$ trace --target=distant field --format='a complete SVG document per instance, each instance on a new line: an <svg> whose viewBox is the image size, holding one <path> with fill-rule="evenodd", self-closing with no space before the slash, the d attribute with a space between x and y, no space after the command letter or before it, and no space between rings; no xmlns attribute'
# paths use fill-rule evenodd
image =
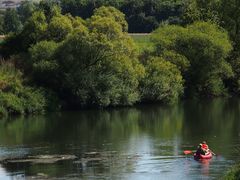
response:
<svg viewBox="0 0 240 180"><path fill-rule="evenodd" d="M145 50L151 50L153 49L153 45L151 41L150 40L150 34L140 33L130 33L129 35L131 36L137 45L139 49L140 52L143 52Z"/></svg>
<svg viewBox="0 0 240 180"><path fill-rule="evenodd" d="M4 40L4 36L2 35L0 35L0 44L2 44Z"/></svg>
<svg viewBox="0 0 240 180"><path fill-rule="evenodd" d="M7 9L8 8L14 8L18 7L21 3L22 1L26 1L24 0L0 0L0 9L3 10ZM35 2L39 2L39 0L29 0Z"/></svg>

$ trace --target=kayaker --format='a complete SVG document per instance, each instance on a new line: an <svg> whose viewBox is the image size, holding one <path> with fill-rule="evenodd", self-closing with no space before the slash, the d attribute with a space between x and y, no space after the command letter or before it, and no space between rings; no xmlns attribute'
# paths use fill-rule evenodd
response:
<svg viewBox="0 0 240 180"><path fill-rule="evenodd" d="M202 149L206 152L204 153L208 153L209 152L209 148L205 140L204 142L203 140L202 145Z"/></svg>
<svg viewBox="0 0 240 180"><path fill-rule="evenodd" d="M200 143L197 148L196 154L197 156L201 155L205 155L205 152L203 148L202 149L202 144Z"/></svg>

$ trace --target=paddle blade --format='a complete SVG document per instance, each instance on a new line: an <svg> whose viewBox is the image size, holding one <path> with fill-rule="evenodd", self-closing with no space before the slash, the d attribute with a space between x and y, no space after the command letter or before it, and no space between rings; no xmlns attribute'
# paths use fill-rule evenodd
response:
<svg viewBox="0 0 240 180"><path fill-rule="evenodd" d="M185 155L192 154L194 152L190 150L185 150L184 153Z"/></svg>

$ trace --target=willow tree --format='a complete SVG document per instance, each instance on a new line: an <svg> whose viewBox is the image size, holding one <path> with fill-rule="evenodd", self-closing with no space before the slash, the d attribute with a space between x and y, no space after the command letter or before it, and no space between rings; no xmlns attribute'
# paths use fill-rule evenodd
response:
<svg viewBox="0 0 240 180"><path fill-rule="evenodd" d="M161 56L166 51L172 51L181 56L184 56L183 60L185 61L187 59L190 65L186 72L184 76L186 83L187 91L196 94L206 96L220 96L225 94L226 92L224 81L229 78L233 76L232 69L230 65L226 60L232 48L227 32L218 26L214 24L207 22L197 22L186 27L186 28L178 26L164 26L155 31L152 38L156 48L155 53L157 56Z"/></svg>
<svg viewBox="0 0 240 180"><path fill-rule="evenodd" d="M33 46L30 51L35 77L44 85L50 86L61 95L60 96L70 104L82 106L90 105L97 106L131 105L140 99L138 88L139 80L144 74L144 68L138 61L135 45L132 39L124 30L123 25L127 23L124 19L116 20L116 17L110 14L120 13L112 8L103 8L96 10L96 14L86 21L78 18L70 17L72 25L72 32L65 36L61 36L62 42L57 44L49 41L42 41ZM49 39L55 40L55 33L50 33ZM52 27L51 23L60 17L53 17L48 27ZM52 74L48 79L46 74ZM108 18L103 14L109 14ZM67 18L67 15L60 18Z"/></svg>

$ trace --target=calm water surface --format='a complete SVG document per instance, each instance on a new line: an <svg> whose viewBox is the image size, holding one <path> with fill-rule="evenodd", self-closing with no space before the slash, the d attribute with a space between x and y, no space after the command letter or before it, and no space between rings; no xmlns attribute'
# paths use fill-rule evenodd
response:
<svg viewBox="0 0 240 180"><path fill-rule="evenodd" d="M182 102L177 105L168 107L159 105L147 105L128 108L109 110L85 110L77 112L54 113L41 116L21 117L4 120L0 120L0 159L15 157L24 157L30 155L42 155L65 154L76 155L79 159L68 161L64 161L54 164L17 164L9 165L2 163L0 165L0 180L9 180L34 178L45 179L118 179L134 180L181 179L219 179L231 165L240 160L240 99L214 99L216 100L194 101L188 101ZM202 162L195 161L191 155L183 155L183 150L194 150L198 143L203 140L207 140L210 148L219 155L208 161ZM90 156L94 154L97 156Z"/></svg>

